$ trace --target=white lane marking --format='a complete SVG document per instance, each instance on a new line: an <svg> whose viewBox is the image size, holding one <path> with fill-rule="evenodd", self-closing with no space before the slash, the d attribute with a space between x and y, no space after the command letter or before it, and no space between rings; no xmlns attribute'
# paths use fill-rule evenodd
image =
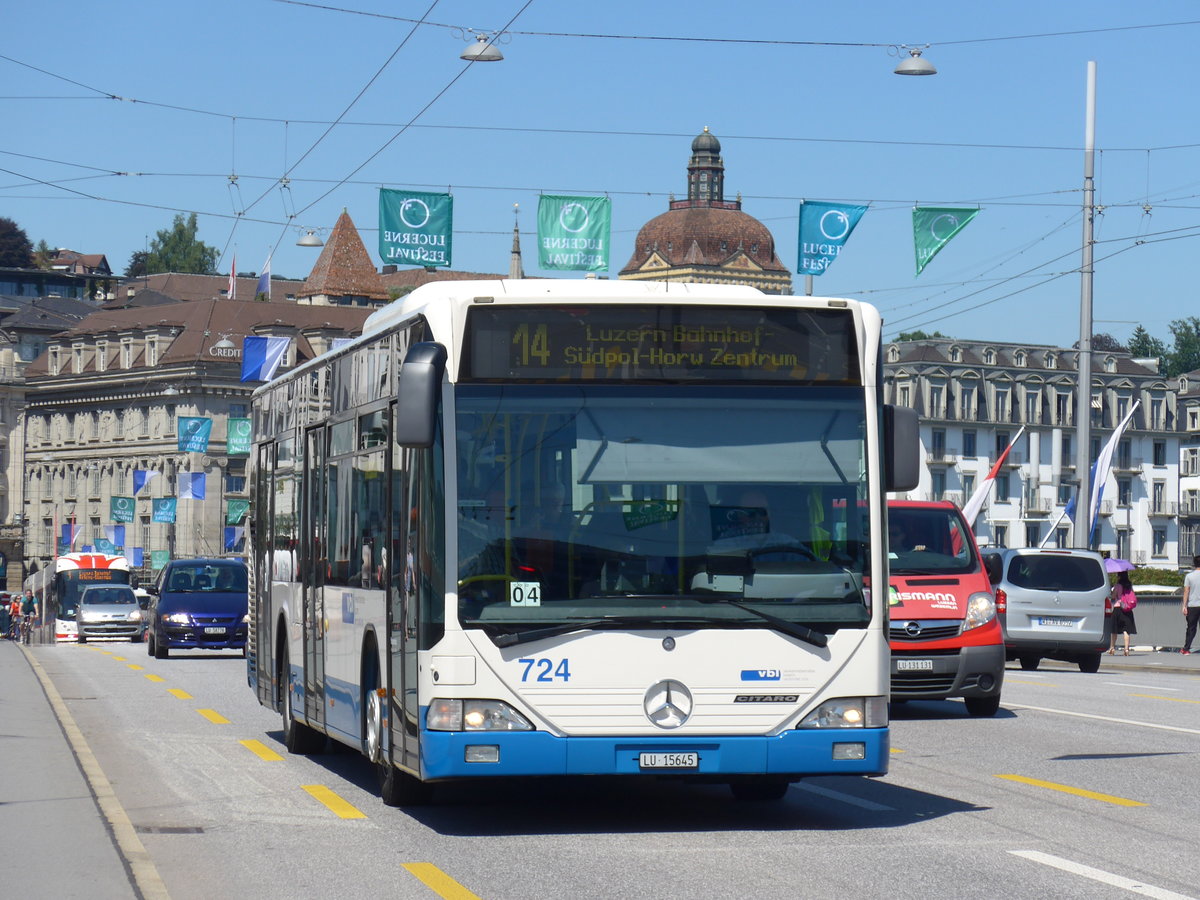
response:
<svg viewBox="0 0 1200 900"><path fill-rule="evenodd" d="M811 784L801 782L794 786L800 789L830 799L867 810L874 811L896 811L893 807L888 806L859 798L852 795Z"/></svg>
<svg viewBox="0 0 1200 900"><path fill-rule="evenodd" d="M1059 857L1037 851L1025 850L1009 850L1010 854L1115 887L1158 900L1196 900L1191 897L1130 879Z"/></svg>
<svg viewBox="0 0 1200 900"><path fill-rule="evenodd" d="M1172 691L1177 692L1181 690L1177 688L1163 687L1155 685L1150 685L1134 683L1114 682L1104 682L1109 685L1134 687L1145 690L1146 689L1150 689L1166 691Z"/></svg>
<svg viewBox="0 0 1200 900"><path fill-rule="evenodd" d="M1113 723L1133 725L1155 729L1196 735L1200 735L1200 729L1188 728L1113 717L1104 715L1090 714L1073 711L1035 706L1024 704L1006 704L1006 708L1013 710L1025 709L1081 718L1090 719Z"/></svg>

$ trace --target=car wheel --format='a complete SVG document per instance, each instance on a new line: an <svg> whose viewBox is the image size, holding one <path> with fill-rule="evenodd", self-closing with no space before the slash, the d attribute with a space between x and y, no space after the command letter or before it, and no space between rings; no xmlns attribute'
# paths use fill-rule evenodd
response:
<svg viewBox="0 0 1200 900"><path fill-rule="evenodd" d="M147 654L153 657L155 648L155 642L153 632L148 632L146 639Z"/></svg>
<svg viewBox="0 0 1200 900"><path fill-rule="evenodd" d="M1041 657L1035 654L1023 654L1018 657L1021 668L1026 671L1033 671L1037 670L1041 660Z"/></svg>
<svg viewBox="0 0 1200 900"><path fill-rule="evenodd" d="M143 642L144 637L141 633L131 636L130 642L135 644Z"/></svg>
<svg viewBox="0 0 1200 900"><path fill-rule="evenodd" d="M1090 674L1098 672L1102 661L1102 653L1096 653L1080 657L1077 661L1078 667L1081 672Z"/></svg>
<svg viewBox="0 0 1200 900"><path fill-rule="evenodd" d="M991 697L965 698L965 704L968 714L973 717L991 717L996 715L1000 706L1000 694Z"/></svg>
<svg viewBox="0 0 1200 900"><path fill-rule="evenodd" d="M162 643L161 639L155 639L153 643L153 654L156 659L164 659L168 658L169 652L169 648Z"/></svg>
<svg viewBox="0 0 1200 900"><path fill-rule="evenodd" d="M731 782L729 786L735 799L741 802L759 802L778 801L784 797L789 786L789 782L785 779L773 778L764 776L746 780Z"/></svg>
<svg viewBox="0 0 1200 900"><path fill-rule="evenodd" d="M281 657L280 683L282 694L281 710L284 744L290 754L305 755L319 752L324 747L324 736L311 727L296 721L293 716L292 701L292 694L289 683L290 675L290 666L286 650Z"/></svg>

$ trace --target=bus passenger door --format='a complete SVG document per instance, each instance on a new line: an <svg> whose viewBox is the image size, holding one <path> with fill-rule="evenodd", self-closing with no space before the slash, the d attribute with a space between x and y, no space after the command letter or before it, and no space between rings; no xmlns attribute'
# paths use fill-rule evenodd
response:
<svg viewBox="0 0 1200 900"><path fill-rule="evenodd" d="M309 721L322 726L325 722L324 685L324 591L328 562L328 533L326 517L326 429L320 426L307 431L306 436L304 518L301 545L306 548L309 558L304 566L302 631L304 650L304 714Z"/></svg>
<svg viewBox="0 0 1200 900"><path fill-rule="evenodd" d="M409 758L416 759L417 751L415 709L416 703L415 659L416 643L410 620L415 613L413 550L410 544L410 522L413 512L411 499L409 465L413 453L392 443L391 448L390 491L391 519L389 556L392 562L389 574L390 686L389 724L392 764L414 768ZM394 420L395 405L391 412Z"/></svg>

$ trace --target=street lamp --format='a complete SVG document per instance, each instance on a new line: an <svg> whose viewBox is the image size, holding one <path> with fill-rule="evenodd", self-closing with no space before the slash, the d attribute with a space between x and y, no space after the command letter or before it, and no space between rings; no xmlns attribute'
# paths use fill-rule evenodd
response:
<svg viewBox="0 0 1200 900"><path fill-rule="evenodd" d="M1077 438L1076 458L1079 486L1074 525L1074 546L1086 549L1090 548L1091 503L1090 465L1091 383L1092 361L1091 357L1093 284L1093 231L1095 211L1094 198L1094 161L1096 82L1096 61L1089 61L1087 65L1087 93L1085 117L1082 259L1081 266L1080 332L1078 357Z"/></svg>
<svg viewBox="0 0 1200 900"><path fill-rule="evenodd" d="M937 74L937 69L927 60L922 57L922 51L930 46L927 44L920 48L902 45L894 49L908 51L909 57L901 61L894 71L894 74L918 76Z"/></svg>

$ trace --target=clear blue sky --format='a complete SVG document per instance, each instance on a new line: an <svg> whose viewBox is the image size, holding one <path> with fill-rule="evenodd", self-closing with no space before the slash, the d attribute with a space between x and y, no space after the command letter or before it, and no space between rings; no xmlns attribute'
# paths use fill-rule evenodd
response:
<svg viewBox="0 0 1200 900"><path fill-rule="evenodd" d="M258 270L273 246L275 275L306 276L318 252L295 247L301 226L328 229L346 208L376 261L378 187L449 190L455 195L454 269L507 272L514 204L519 204L526 271L541 276L536 264L535 216L538 193L609 194L613 201L612 278L627 263L638 227L667 208L668 194L685 195L690 139L706 125L722 142L727 191L773 231L781 261L796 271L798 202L803 199L860 202L871 207L831 271L815 280L815 294L863 298L880 306L890 335L917 327L960 337L1072 345L1079 333L1081 216L1087 61L1098 62L1097 112L1095 328L1125 341L1138 321L1170 345L1170 321L1197 314L1192 261L1200 252L1200 134L1195 97L1199 74L1200 6L1192 2L1041 2L899 4L877 0L843 4L675 2L564 3L551 0L333 0L318 7L274 0L215 0L199 5L123 0L105 4L50 0L6 9L0 64L5 131L0 152L0 214L18 221L32 240L106 255L117 271L181 210L200 213L200 238L223 251L220 269ZM916 278L910 214L913 204L981 207L978 217ZM463 67L463 35L443 25L490 31L509 27L504 62ZM896 77L893 44L925 45L938 76ZM706 38L725 42L649 40L645 37ZM427 20L419 28L388 16Z"/></svg>

